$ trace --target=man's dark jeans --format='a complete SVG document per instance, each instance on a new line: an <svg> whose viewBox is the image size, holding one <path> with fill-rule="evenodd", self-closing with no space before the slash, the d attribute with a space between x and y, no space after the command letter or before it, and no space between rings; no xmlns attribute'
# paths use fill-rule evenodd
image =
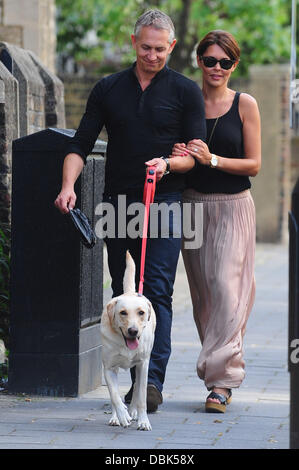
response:
<svg viewBox="0 0 299 470"><path fill-rule="evenodd" d="M156 194L154 202L159 203L163 202L170 206L173 202L176 207L174 211L169 210L169 217L158 217L158 238L147 238L143 294L150 300L156 313L157 323L154 344L149 365L148 382L153 384L162 392L167 365L171 352L172 297L177 265L181 244L182 221L181 204L181 193L169 193L165 194ZM123 278L126 262L126 250L129 250L136 264L136 290L138 290L142 239L139 237L135 239L127 238L104 238L107 248L109 269L112 280L113 297L123 294ZM118 196L105 196L103 201L113 204L117 220ZM165 239L161 234L161 228L168 224L169 219L169 236ZM133 202L139 201L134 197L126 196L127 207ZM132 378L134 382L134 371L131 369ZM127 216L127 223L133 216Z"/></svg>

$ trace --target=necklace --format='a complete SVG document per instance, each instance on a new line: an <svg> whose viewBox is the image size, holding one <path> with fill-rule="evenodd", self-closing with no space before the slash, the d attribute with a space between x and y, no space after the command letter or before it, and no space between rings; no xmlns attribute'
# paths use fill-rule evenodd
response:
<svg viewBox="0 0 299 470"><path fill-rule="evenodd" d="M219 117L216 118L216 119L210 135L208 143L208 147L209 147L214 131L219 119Z"/></svg>

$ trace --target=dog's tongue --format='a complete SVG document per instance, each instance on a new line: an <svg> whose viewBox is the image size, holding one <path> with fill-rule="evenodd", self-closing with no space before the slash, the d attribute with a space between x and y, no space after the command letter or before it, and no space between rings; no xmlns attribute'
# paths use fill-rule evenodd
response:
<svg viewBox="0 0 299 470"><path fill-rule="evenodd" d="M128 339L127 337L126 341L127 345L130 350L135 350L138 346L139 342L137 338L133 339Z"/></svg>

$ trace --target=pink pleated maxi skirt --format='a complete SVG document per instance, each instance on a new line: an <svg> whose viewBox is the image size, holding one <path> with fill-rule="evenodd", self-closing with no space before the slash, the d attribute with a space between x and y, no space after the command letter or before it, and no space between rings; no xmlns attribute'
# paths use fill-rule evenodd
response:
<svg viewBox="0 0 299 470"><path fill-rule="evenodd" d="M203 203L203 242L201 247L197 249L184 249L184 242L182 248L182 252L191 294L194 318L202 345L197 364L197 374L204 382L208 390L214 387L227 388L239 387L245 377L243 354L243 340L247 321L254 302L255 292L254 265L256 231L255 208L249 189L237 194L204 194L188 188L184 193L183 202L193 203L192 214L194 209L194 203Z"/></svg>

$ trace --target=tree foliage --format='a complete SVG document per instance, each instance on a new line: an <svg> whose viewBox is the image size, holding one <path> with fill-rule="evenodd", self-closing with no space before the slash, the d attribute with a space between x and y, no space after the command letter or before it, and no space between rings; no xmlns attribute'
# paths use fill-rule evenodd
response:
<svg viewBox="0 0 299 470"><path fill-rule="evenodd" d="M104 51L107 43L111 51L121 56L123 65L133 61L134 55L130 46L130 38L137 17L149 8L158 8L171 16L176 27L177 44L170 60L170 66L179 71L189 72L192 68L192 54L195 44L209 31L213 29L222 29L230 31L236 38L241 46L242 58L239 69L242 74L246 74L249 65L253 63L269 63L287 61L289 57L290 47L290 31L291 13L289 0L220 0L158 0L150 2L141 0L114 0L110 2L106 0L56 0L57 12L58 51L71 56L78 61L85 59L101 61L104 56ZM93 36L93 43L89 40Z"/></svg>

